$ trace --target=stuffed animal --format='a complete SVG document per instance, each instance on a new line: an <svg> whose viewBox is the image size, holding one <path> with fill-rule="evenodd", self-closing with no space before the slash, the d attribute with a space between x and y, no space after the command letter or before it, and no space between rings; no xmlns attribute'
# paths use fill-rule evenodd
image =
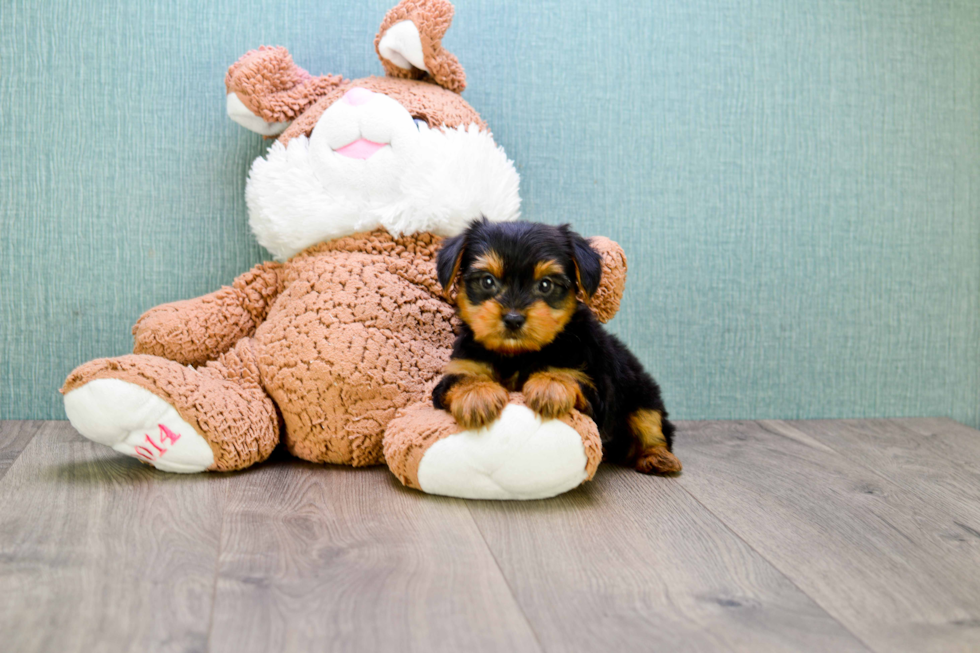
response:
<svg viewBox="0 0 980 653"><path fill-rule="evenodd" d="M481 118L460 95L466 78L456 58L440 46L454 10L446 0L404 0L386 15L374 44L387 76L348 80L335 75L313 76L294 64L285 48L261 47L232 64L226 78L228 115L241 125L277 141L251 167L246 192L251 230L276 261L262 263L212 294L150 308L134 325L134 354L90 361L71 372L62 389L67 416L81 435L168 472L235 471L265 460L281 440L293 455L311 462L366 466L386 463L404 484L432 493L473 498L538 498L556 495L591 478L603 453L594 423L580 413L542 422L515 393L497 422L477 432L462 431L448 413L433 409L429 395L450 355L455 310L436 279L434 259L442 237L458 233L475 217L504 222L519 217L518 173ZM590 302L603 321L615 315L625 282L626 264L622 249L605 238L591 241L605 261L602 285Z"/></svg>

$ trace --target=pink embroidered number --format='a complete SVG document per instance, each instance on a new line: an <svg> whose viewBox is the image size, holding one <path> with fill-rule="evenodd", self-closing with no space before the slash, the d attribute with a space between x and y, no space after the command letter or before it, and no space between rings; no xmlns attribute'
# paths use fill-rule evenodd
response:
<svg viewBox="0 0 980 653"><path fill-rule="evenodd" d="M172 444L176 444L177 440L179 440L180 436L179 434L176 434L163 425L159 423L160 434L160 438L161 442L165 442L169 440Z"/></svg>
<svg viewBox="0 0 980 653"><path fill-rule="evenodd" d="M159 444L152 439L149 434L145 434L145 442L151 446L139 445L134 447L135 452L140 458L150 462L161 456L167 452L169 448L165 446L168 441L171 445L175 444L181 438L180 434L175 433L162 424L158 424L159 430Z"/></svg>

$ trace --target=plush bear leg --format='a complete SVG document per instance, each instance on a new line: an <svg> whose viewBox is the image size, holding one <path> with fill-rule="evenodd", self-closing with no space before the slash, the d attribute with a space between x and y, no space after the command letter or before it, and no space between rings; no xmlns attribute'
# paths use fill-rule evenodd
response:
<svg viewBox="0 0 980 653"><path fill-rule="evenodd" d="M85 437L148 463L161 470L173 472L227 471L245 468L268 457L279 441L279 422L275 406L261 386L251 339L245 338L217 360L196 369L156 356L132 355L91 361L72 371L62 389L66 412L73 426Z"/></svg>
<svg viewBox="0 0 980 653"><path fill-rule="evenodd" d="M388 426L383 440L386 463L403 484L428 493L474 499L538 499L551 497L569 490L591 479L601 459L601 444L595 424L587 417L575 411L559 419L543 420L527 407L519 393L512 393L508 404L495 422L487 427L476 430L463 430L448 412L435 409L428 401L405 408Z"/></svg>

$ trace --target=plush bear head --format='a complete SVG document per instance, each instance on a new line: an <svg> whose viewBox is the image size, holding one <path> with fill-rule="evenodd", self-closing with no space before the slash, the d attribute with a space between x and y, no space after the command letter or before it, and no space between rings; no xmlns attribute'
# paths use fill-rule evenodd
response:
<svg viewBox="0 0 980 653"><path fill-rule="evenodd" d="M230 67L226 77L228 115L236 122L266 137L280 135L264 157L253 162L246 190L251 228L259 242L281 261L316 243L382 227L395 236L429 231L438 235L456 235L473 219L482 216L496 222L520 217L519 176L477 112L459 94L465 87L465 73L455 57L440 45L453 17L453 7L447 0L404 0L386 15L374 44L387 76L348 80L336 75L313 76L293 63L290 54L282 47L264 47L251 51Z"/></svg>

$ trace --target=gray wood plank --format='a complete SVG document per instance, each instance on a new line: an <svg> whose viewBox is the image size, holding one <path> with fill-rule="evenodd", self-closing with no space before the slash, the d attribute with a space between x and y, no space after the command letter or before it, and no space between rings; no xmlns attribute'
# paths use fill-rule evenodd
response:
<svg viewBox="0 0 980 653"><path fill-rule="evenodd" d="M933 508L926 516L925 533L961 542L974 542L976 550L980 552L980 459L965 455L960 446L943 446L937 437L918 433L900 420L880 419L860 420L819 420L783 423L785 427L798 429L853 461L888 479ZM980 436L980 432L973 431L974 436ZM762 422L767 428L771 422Z"/></svg>
<svg viewBox="0 0 980 653"><path fill-rule="evenodd" d="M790 437L755 422L682 423L683 433L678 438L678 452L686 467L679 483L833 616L878 651L977 651L980 647L980 552L976 543L943 539L942 520L934 507L906 489L819 442L806 442L813 435Z"/></svg>
<svg viewBox="0 0 980 653"><path fill-rule="evenodd" d="M904 427L925 437L929 447L935 452L944 456L961 467L973 471L980 471L980 431L948 418L903 418L894 420Z"/></svg>
<svg viewBox="0 0 980 653"><path fill-rule="evenodd" d="M82 441L66 421L45 423L0 482L0 629L4 651L203 651L206 645L219 542L220 515L227 479L205 475L186 476L161 473L94 443Z"/></svg>
<svg viewBox="0 0 980 653"><path fill-rule="evenodd" d="M4 475L29 442L36 432L40 429L44 422L40 421L0 421L0 480Z"/></svg>
<svg viewBox="0 0 980 653"><path fill-rule="evenodd" d="M468 505L545 651L583 650L762 651L820 650L835 651L865 651L866 647L690 496L674 479L644 477L628 469L603 466L592 483L551 501L523 503L475 502ZM695 466L684 474L698 475L704 473Z"/></svg>
<svg viewBox="0 0 980 653"><path fill-rule="evenodd" d="M255 468L236 477L224 523L221 560L210 650L239 653L247 651L539 651L537 642L462 501L430 496L402 488L386 468L359 469L314 465L285 460Z"/></svg>

